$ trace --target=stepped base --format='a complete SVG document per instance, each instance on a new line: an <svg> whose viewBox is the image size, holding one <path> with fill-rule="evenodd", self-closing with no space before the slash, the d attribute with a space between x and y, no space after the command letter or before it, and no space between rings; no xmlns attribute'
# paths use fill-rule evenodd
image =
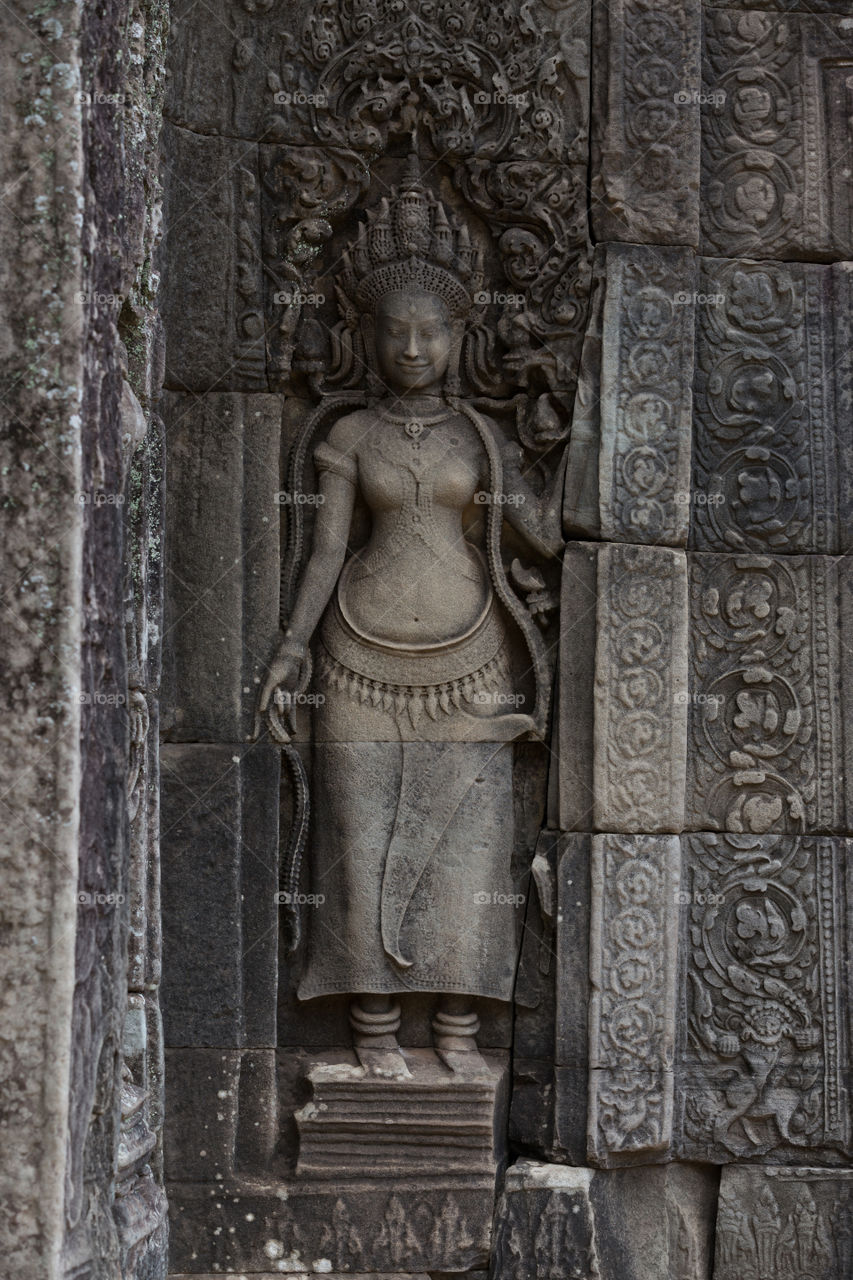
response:
<svg viewBox="0 0 853 1280"><path fill-rule="evenodd" d="M504 1060L485 1056L485 1070L473 1077L453 1072L430 1050L403 1050L410 1077L388 1079L369 1074L353 1057L352 1064L317 1060L308 1074L314 1098L295 1114L300 1140L297 1177L319 1179L406 1177L416 1170L419 1175L495 1176L506 1076Z"/></svg>

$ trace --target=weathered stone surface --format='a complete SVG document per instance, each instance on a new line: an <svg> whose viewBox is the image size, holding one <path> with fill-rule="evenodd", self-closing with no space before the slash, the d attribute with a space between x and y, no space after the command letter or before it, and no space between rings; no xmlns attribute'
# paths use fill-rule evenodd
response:
<svg viewBox="0 0 853 1280"><path fill-rule="evenodd" d="M671 549L609 544L569 544L564 559L556 740L559 772L558 810L561 827L572 830L638 831L680 830L684 821L685 742L687 717L687 574L685 553Z"/></svg>
<svg viewBox="0 0 853 1280"><path fill-rule="evenodd" d="M583 1277L587 1280L697 1280L709 1276L713 1251L713 1212L716 1195L716 1177L706 1170L690 1165L602 1172L520 1160L507 1171L496 1223L496 1238L491 1273L492 1280L541 1280L554 1275Z"/></svg>
<svg viewBox="0 0 853 1280"><path fill-rule="evenodd" d="M238 1121L241 1054L237 1049L169 1048L166 1052L166 1124L164 1137L165 1172L168 1179L180 1178L209 1183L220 1182L234 1171Z"/></svg>
<svg viewBox="0 0 853 1280"><path fill-rule="evenodd" d="M690 466L690 434L695 278L694 256L690 250L608 245L602 339L600 480L599 489L601 537L605 540L684 546L687 537Z"/></svg>
<svg viewBox="0 0 853 1280"><path fill-rule="evenodd" d="M358 1274L370 1267L370 1273L467 1271L487 1265L494 1198L494 1181L441 1179L438 1185L415 1177L391 1187L368 1182L321 1187L315 1182L220 1182L212 1197L209 1184L170 1183L172 1226L171 1266L177 1273L191 1268L254 1274L274 1266L278 1270Z"/></svg>
<svg viewBox="0 0 853 1280"><path fill-rule="evenodd" d="M599 1165L644 1161L666 1152L672 1139L678 956L678 897L681 861L679 837L598 835L592 837L590 960L589 1065L589 1159Z"/></svg>
<svg viewBox="0 0 853 1280"><path fill-rule="evenodd" d="M266 390L262 268L257 147L233 139L203 137L166 123L163 130L164 212L167 240L163 247L164 283L162 310L166 336L166 385L174 390L199 392L215 388L238 390Z"/></svg>
<svg viewBox="0 0 853 1280"><path fill-rule="evenodd" d="M167 1046L274 1047L277 974L279 751L269 746L169 745L162 749L163 821L163 908L164 942L163 1005Z"/></svg>
<svg viewBox="0 0 853 1280"><path fill-rule="evenodd" d="M788 1163L808 1153L810 1161L836 1163L849 1148L851 1120L848 1092L850 1069L848 980L851 841L816 837L743 835L693 835L684 838L684 875L679 896L685 921L686 1004L679 1086L683 1133L677 1149L685 1157L724 1162L756 1158Z"/></svg>
<svg viewBox="0 0 853 1280"><path fill-rule="evenodd" d="M737 257L772 258L844 258L853 255L853 220L850 216L850 176L836 158L847 154L850 146L849 115L843 86L849 71L849 19L828 14L773 14L707 9L705 13L703 90L706 103L702 118L702 251Z"/></svg>
<svg viewBox="0 0 853 1280"><path fill-rule="evenodd" d="M686 544L689 514L691 387L693 372L693 330L696 293L694 255L690 250L611 244L597 250L594 272L596 284L583 349L567 470L564 520L570 532L600 536L609 541L680 546Z"/></svg>
<svg viewBox="0 0 853 1280"><path fill-rule="evenodd" d="M173 533L167 544L166 619L170 644L164 675L163 733L172 740L244 741L254 734L259 684L278 631L279 560L279 454L281 401L274 396L222 393L196 397L173 395L165 396L167 458L170 475L166 517Z"/></svg>
<svg viewBox="0 0 853 1280"><path fill-rule="evenodd" d="M850 266L834 266L701 259L697 313L693 488L691 495L691 544L696 550L834 553L851 547L850 336Z"/></svg>
<svg viewBox="0 0 853 1280"><path fill-rule="evenodd" d="M691 557L691 663L687 825L697 830L724 830L739 833L838 831L845 820L845 747L842 732L844 686L840 687L838 583L847 597L848 563L828 557L697 554Z"/></svg>
<svg viewBox="0 0 853 1280"><path fill-rule="evenodd" d="M594 825L599 831L679 831L683 824L687 710L687 567L684 553L664 549L621 546L603 546L598 565L594 710Z"/></svg>
<svg viewBox="0 0 853 1280"><path fill-rule="evenodd" d="M594 6L594 45L597 61L592 104L592 226L596 240L698 246L699 234L700 128L701 110L700 53L702 6L699 0L675 6L663 2L650 8L630 0L613 4L599 0Z"/></svg>
<svg viewBox="0 0 853 1280"><path fill-rule="evenodd" d="M528 906L516 991L510 1142L513 1151L580 1165L586 1162L589 1061L588 1039L589 1003L590 871L591 855L589 835L543 832L534 866L534 878L538 890Z"/></svg>
<svg viewBox="0 0 853 1280"><path fill-rule="evenodd" d="M295 1115L299 1136L298 1177L325 1181L337 1179L344 1168L352 1179L388 1177L403 1181L415 1166L421 1176L482 1176L496 1173L506 1124L504 1091L507 1080L504 1061L484 1058L485 1068L469 1078L457 1076L430 1050L410 1050L403 1053L409 1075L400 1079L382 1079L370 1076L354 1057L350 1064L315 1058L308 1075L313 1096Z"/></svg>
<svg viewBox="0 0 853 1280"><path fill-rule="evenodd" d="M825 1170L806 1167L778 1168L729 1167L723 1170L717 1214L713 1280L762 1280L767 1275L786 1280L805 1275L814 1280L845 1280L853 1266L853 1174L848 1170Z"/></svg>

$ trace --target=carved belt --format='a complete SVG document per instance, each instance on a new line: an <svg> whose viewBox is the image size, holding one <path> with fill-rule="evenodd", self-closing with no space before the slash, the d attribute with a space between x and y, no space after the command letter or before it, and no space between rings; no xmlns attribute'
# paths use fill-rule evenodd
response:
<svg viewBox="0 0 853 1280"><path fill-rule="evenodd" d="M404 650L397 646L391 647L357 633L347 622L336 599L326 613L321 632L322 644L333 666L341 668L371 685L376 684L391 690L411 691L448 688L473 680L500 659L506 642L506 630L494 599L479 625L460 639L424 650ZM322 666L329 666L322 651L318 656L318 675Z"/></svg>

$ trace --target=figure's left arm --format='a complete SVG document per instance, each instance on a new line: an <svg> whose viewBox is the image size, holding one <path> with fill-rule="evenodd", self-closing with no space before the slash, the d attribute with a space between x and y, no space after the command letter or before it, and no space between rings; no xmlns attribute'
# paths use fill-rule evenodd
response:
<svg viewBox="0 0 853 1280"><path fill-rule="evenodd" d="M543 559L559 557L562 553L565 543L562 530L562 504L567 452L561 457L552 480L541 495L537 495L523 473L524 451L512 441L502 448L503 480L503 513L506 520L524 539L530 548Z"/></svg>

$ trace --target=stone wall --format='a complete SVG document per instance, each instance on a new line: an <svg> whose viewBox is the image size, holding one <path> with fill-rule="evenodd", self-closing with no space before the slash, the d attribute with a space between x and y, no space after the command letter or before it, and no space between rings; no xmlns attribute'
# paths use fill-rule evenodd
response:
<svg viewBox="0 0 853 1280"><path fill-rule="evenodd" d="M156 994L159 958L156 737L146 738L150 701L155 727L159 656L159 491L163 470L154 400L162 378L152 258L160 218L157 157L166 15L157 5L11 7L3 22L7 118L3 136L3 348L4 691L3 1016L3 1272L10 1277L152 1277L165 1274L165 1205L156 1150L162 1086Z"/></svg>

